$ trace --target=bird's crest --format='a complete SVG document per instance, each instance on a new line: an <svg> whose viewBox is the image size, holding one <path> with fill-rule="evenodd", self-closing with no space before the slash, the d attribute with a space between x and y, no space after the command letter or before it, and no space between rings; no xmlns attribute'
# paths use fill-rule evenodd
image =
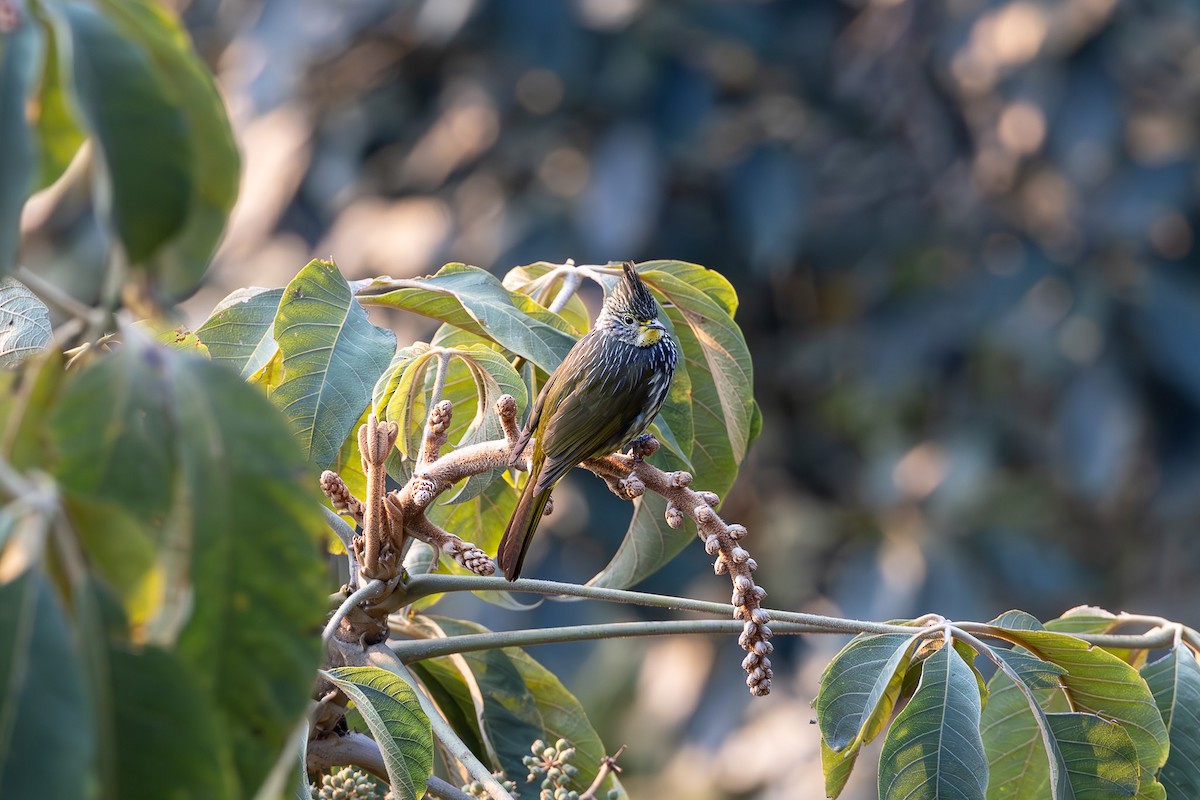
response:
<svg viewBox="0 0 1200 800"><path fill-rule="evenodd" d="M607 304L614 313L630 313L640 320L650 320L658 317L658 307L652 294L640 278L632 262L626 262L623 266L624 276L607 300Z"/></svg>

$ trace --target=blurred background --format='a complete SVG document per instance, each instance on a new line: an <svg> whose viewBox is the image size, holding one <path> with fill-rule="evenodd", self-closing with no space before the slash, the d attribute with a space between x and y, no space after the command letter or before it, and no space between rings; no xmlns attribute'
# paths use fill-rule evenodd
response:
<svg viewBox="0 0 1200 800"><path fill-rule="evenodd" d="M454 260L502 272L530 261L690 260L723 272L737 288L765 424L722 515L745 524L772 606L878 619L937 613L982 621L1015 606L1046 619L1082 602L1200 622L1200 292L1196 239L1200 216L1200 5L1188 0L808 0L765 2L610 0L183 0L176 4L225 91L245 155L242 195L208 286L185 306L195 324L229 291L245 285L283 286L309 258L333 256L349 277L425 275ZM625 781L635 798L814 798L823 796L811 700L821 668L844 641L778 639L774 691L767 700L748 697L734 640L645 640L534 649L582 699L611 749L626 741ZM585 581L614 553L630 512L587 475L566 485L525 571L533 576ZM444 609L500 627L626 617L636 611L551 602L526 615L459 599ZM698 544L647 583L646 588L728 600ZM844 798L874 798L873 753L866 754ZM402 339L429 335L426 320L393 317Z"/></svg>

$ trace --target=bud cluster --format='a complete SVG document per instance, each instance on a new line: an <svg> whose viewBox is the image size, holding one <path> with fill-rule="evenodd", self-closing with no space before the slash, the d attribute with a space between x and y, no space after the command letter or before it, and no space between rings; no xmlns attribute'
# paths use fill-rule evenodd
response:
<svg viewBox="0 0 1200 800"><path fill-rule="evenodd" d="M480 800L491 800L486 786L480 781L474 781L462 786L462 791L471 797ZM517 791L517 786L515 782L507 779L505 774L501 771L491 773L493 776L501 785L515 800L519 800L519 795Z"/></svg>
<svg viewBox="0 0 1200 800"><path fill-rule="evenodd" d="M380 800L374 781L364 772L353 767L344 767L340 769L322 776L320 785L312 785L311 792L315 800Z"/></svg>
<svg viewBox="0 0 1200 800"><path fill-rule="evenodd" d="M566 739L560 739L552 746L548 745L542 740L538 739L531 746L532 755L523 757L523 764L529 769L528 783L541 779L539 800L578 800L579 793L568 788L573 779L578 773L578 768L570 763L576 752L575 748Z"/></svg>

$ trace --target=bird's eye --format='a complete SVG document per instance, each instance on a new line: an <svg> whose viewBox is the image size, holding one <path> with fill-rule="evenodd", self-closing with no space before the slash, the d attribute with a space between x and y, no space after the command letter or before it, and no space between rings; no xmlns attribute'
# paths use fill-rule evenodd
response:
<svg viewBox="0 0 1200 800"><path fill-rule="evenodd" d="M628 325L633 325L635 321L633 316L629 315L625 315L623 319L624 323Z"/></svg>

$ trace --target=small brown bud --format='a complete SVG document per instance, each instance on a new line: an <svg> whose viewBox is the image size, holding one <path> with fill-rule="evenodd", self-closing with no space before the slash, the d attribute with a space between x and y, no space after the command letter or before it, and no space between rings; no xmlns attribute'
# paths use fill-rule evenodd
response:
<svg viewBox="0 0 1200 800"><path fill-rule="evenodd" d="M770 614L765 609L759 608L755 608L752 613L752 618L757 624L764 625L770 622L771 618Z"/></svg>
<svg viewBox="0 0 1200 800"><path fill-rule="evenodd" d="M750 578L745 575L737 575L733 578L733 582L736 588L747 593L751 592L756 588Z"/></svg>
<svg viewBox="0 0 1200 800"><path fill-rule="evenodd" d="M640 478L632 475L622 481L622 485L626 498L631 500L643 496L646 490L645 484Z"/></svg>
<svg viewBox="0 0 1200 800"><path fill-rule="evenodd" d="M759 666L762 660L761 656L754 652L750 652L743 660L742 665L743 669L748 672Z"/></svg>
<svg viewBox="0 0 1200 800"><path fill-rule="evenodd" d="M429 428L431 433L442 434L448 430L453 416L453 404L448 400L443 400L435 405L429 416Z"/></svg>
<svg viewBox="0 0 1200 800"><path fill-rule="evenodd" d="M697 522L702 524L711 522L716 519L715 513L710 506L705 505L695 507L693 514Z"/></svg>
<svg viewBox="0 0 1200 800"><path fill-rule="evenodd" d="M767 592L759 586L753 586L752 592L756 600L760 602L767 596Z"/></svg>
<svg viewBox="0 0 1200 800"><path fill-rule="evenodd" d="M496 410L498 415L502 417L511 416L515 417L517 409L517 404L515 398L511 395L507 394L503 394L496 400Z"/></svg>
<svg viewBox="0 0 1200 800"><path fill-rule="evenodd" d="M730 603L735 606L733 615L735 619L742 621L746 621L751 619L750 609L747 608L744 603L744 597L739 598L739 593L734 593L734 599L742 599L743 603Z"/></svg>
<svg viewBox="0 0 1200 800"><path fill-rule="evenodd" d="M755 559L751 557L746 560L746 565L748 569L752 572L756 571L758 567L758 563Z"/></svg>
<svg viewBox="0 0 1200 800"><path fill-rule="evenodd" d="M753 650L761 655L766 656L773 652L773 645L771 642L763 640L758 640L753 643Z"/></svg>
<svg viewBox="0 0 1200 800"><path fill-rule="evenodd" d="M665 514L665 519L669 527L676 529L682 527L684 520L683 512L678 508L672 504L668 504Z"/></svg>
<svg viewBox="0 0 1200 800"><path fill-rule="evenodd" d="M736 541L746 536L747 532L745 526L735 523L727 526L729 537Z"/></svg>
<svg viewBox="0 0 1200 800"><path fill-rule="evenodd" d="M718 575L726 574L728 571L728 566L723 557L718 557L713 564L715 574Z"/></svg>
<svg viewBox="0 0 1200 800"><path fill-rule="evenodd" d="M705 550L710 555L714 555L718 553L720 549L720 542L717 535L713 534L708 537L705 542Z"/></svg>
<svg viewBox="0 0 1200 800"><path fill-rule="evenodd" d="M739 613L745 606L745 594L740 590L735 589L732 594L731 599L731 603L735 608L735 616L740 619L744 618L744 612Z"/></svg>
<svg viewBox="0 0 1200 800"><path fill-rule="evenodd" d="M731 550L731 557L734 562L740 564L744 564L750 557L749 552L740 547L736 546Z"/></svg>
<svg viewBox="0 0 1200 800"><path fill-rule="evenodd" d="M768 625L759 625L759 636L763 639L769 639L773 636L773 632Z"/></svg>
<svg viewBox="0 0 1200 800"><path fill-rule="evenodd" d="M756 696L765 696L770 693L771 683L770 679L767 679L750 687L752 694Z"/></svg>
<svg viewBox="0 0 1200 800"><path fill-rule="evenodd" d="M673 472L670 478L670 485L676 488L683 488L688 486L692 483L693 477L690 473L683 471Z"/></svg>

